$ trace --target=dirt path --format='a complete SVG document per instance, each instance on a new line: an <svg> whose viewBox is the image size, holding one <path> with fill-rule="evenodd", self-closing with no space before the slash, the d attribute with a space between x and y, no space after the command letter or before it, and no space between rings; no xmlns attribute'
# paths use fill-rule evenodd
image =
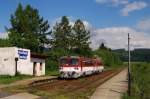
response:
<svg viewBox="0 0 150 99"><path fill-rule="evenodd" d="M18 86L22 85L21 86L23 85L24 86L28 85L33 82L41 80L45 80L49 79L58 78L55 76L46 76L42 77L36 77L28 79L21 80L14 82L10 84L2 84L0 85L0 89L8 87Z"/></svg>
<svg viewBox="0 0 150 99"><path fill-rule="evenodd" d="M40 97L38 96L27 93L20 93L6 97L0 98L1 99L40 99Z"/></svg>
<svg viewBox="0 0 150 99"><path fill-rule="evenodd" d="M128 87L127 86L127 69L124 70L117 75L112 78L103 84L99 86L91 97L90 99L121 99L121 97L122 93L126 92Z"/></svg>

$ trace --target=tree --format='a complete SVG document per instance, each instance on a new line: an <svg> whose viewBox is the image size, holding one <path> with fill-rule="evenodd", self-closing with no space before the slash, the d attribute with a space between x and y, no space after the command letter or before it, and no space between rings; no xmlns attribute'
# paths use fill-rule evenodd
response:
<svg viewBox="0 0 150 99"><path fill-rule="evenodd" d="M99 45L99 49L103 49L107 50L108 49L103 42L102 42L100 46Z"/></svg>
<svg viewBox="0 0 150 99"><path fill-rule="evenodd" d="M7 47L11 46L11 45L8 39L6 38L0 38L0 47Z"/></svg>
<svg viewBox="0 0 150 99"><path fill-rule="evenodd" d="M24 9L21 4L19 4L17 9L16 9L15 13L11 15L10 21L11 25L11 28L8 28L7 30L9 33L9 39L12 45L14 46L26 48L30 49L33 52L43 52L45 44L47 44L49 43L49 39L47 37L50 33L49 29L49 25L47 20L45 21L39 14L38 10L34 8L33 8L29 5L27 5Z"/></svg>
<svg viewBox="0 0 150 99"><path fill-rule="evenodd" d="M52 35L53 39L53 43L52 44L54 48L62 48L66 50L68 50L70 46L70 42L71 30L71 25L69 25L69 21L67 17L65 16L63 16L60 23L56 23L56 24L53 29Z"/></svg>
<svg viewBox="0 0 150 99"><path fill-rule="evenodd" d="M79 18L75 23L73 27L74 37L74 39L73 39L75 43L74 47L78 49L89 49L89 47L90 41L89 43L90 36L90 32L86 30L86 29L83 23Z"/></svg>

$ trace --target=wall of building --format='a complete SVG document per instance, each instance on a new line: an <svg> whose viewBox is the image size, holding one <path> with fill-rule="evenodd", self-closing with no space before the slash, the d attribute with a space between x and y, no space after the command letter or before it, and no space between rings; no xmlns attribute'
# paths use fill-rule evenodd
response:
<svg viewBox="0 0 150 99"><path fill-rule="evenodd" d="M29 75L33 75L33 65L30 58L30 50L26 49L19 48L15 48L15 57L19 58L18 59L18 63L17 61L18 67L17 65L17 70L19 73ZM23 56L26 55L28 56Z"/></svg>
<svg viewBox="0 0 150 99"><path fill-rule="evenodd" d="M5 47L7 48L0 48L0 75L15 75L15 47L10 47L12 48L9 47Z"/></svg>

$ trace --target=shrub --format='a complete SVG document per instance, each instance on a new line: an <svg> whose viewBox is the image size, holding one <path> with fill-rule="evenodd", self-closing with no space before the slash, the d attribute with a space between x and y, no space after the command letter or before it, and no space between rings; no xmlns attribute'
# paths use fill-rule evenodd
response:
<svg viewBox="0 0 150 99"><path fill-rule="evenodd" d="M150 63L132 63L131 66L131 95L130 97L128 96L123 96L123 99L150 99L150 85L149 87L150 81L150 76L149 78L150 72ZM125 98L125 97L129 97L129 98Z"/></svg>
<svg viewBox="0 0 150 99"><path fill-rule="evenodd" d="M110 50L100 49L94 52L94 53L100 57L101 57L105 66L110 67L117 67L121 65L122 65L122 61L120 60L119 55L118 55Z"/></svg>

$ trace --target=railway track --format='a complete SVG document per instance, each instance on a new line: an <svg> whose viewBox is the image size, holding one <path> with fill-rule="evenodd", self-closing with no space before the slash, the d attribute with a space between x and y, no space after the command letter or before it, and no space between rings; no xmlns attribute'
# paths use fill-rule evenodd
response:
<svg viewBox="0 0 150 99"><path fill-rule="evenodd" d="M78 97L84 97L90 96L91 92L92 94L96 88L97 87L101 84L105 82L105 81L109 79L121 71L122 70L107 70L109 71L105 71L101 73L89 76L76 79L71 79L65 80L67 79L62 80L58 79L51 79L51 80L35 82L30 85L29 91L32 93L33 93L37 94L37 93L31 91L34 89L34 90L45 92L47 95L47 97L51 97L51 99L57 99L56 97L62 96L62 95L66 97L75 97L73 98L68 98L71 99L76 99ZM88 94L85 96L83 94L83 93ZM42 94L38 94L39 95L43 96Z"/></svg>

